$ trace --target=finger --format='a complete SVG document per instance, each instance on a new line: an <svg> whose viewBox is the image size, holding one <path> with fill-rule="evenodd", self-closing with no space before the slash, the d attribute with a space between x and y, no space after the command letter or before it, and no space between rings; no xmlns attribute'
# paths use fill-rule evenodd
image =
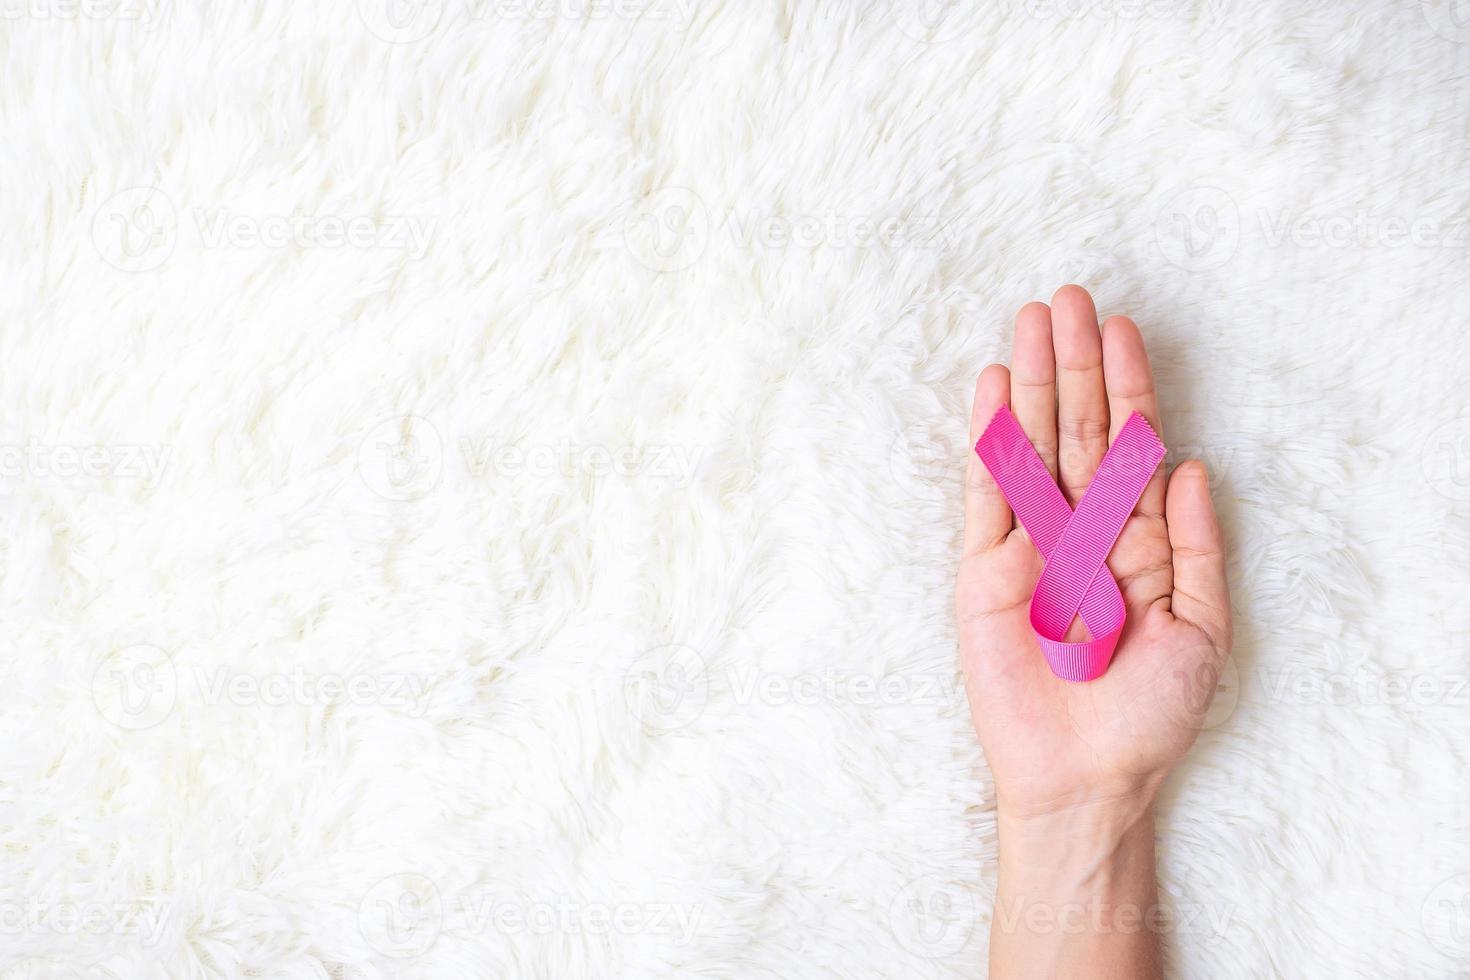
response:
<svg viewBox="0 0 1470 980"><path fill-rule="evenodd" d="M1010 373L1004 365L993 364L986 367L977 380L970 422L970 447L965 480L964 511L965 515L964 552L966 556L982 553L1003 541L1012 529L1012 513L997 485L973 448L981 433L999 408L1007 403L1010 389Z"/></svg>
<svg viewBox="0 0 1470 980"><path fill-rule="evenodd" d="M1059 461L1060 484L1069 501L1075 505L1087 488L1107 447L1109 419L1103 372L1103 351L1093 300L1081 286L1069 285L1058 290L1052 301L1053 341L1057 366Z"/></svg>
<svg viewBox="0 0 1470 980"><path fill-rule="evenodd" d="M1016 318L1015 337L1011 368L1010 401L1013 413L1054 479L1057 475L1056 376L1056 366L1052 340L1051 309L1045 304L1033 301L1022 308Z"/></svg>
<svg viewBox="0 0 1470 980"><path fill-rule="evenodd" d="M1214 510L1209 491L1207 470L1201 461L1183 462L1168 480L1166 496L1166 516L1172 556L1174 586L1170 607L1172 614L1200 628L1219 651L1228 650L1231 638L1231 621L1225 562L1223 535Z"/></svg>
<svg viewBox="0 0 1470 980"><path fill-rule="evenodd" d="M1138 411L1148 421L1161 440L1163 436L1153 376L1141 334L1135 323L1127 317L1115 316L1105 322L1102 333L1104 375L1109 407L1110 424L1109 443L1115 440L1124 423L1133 412ZM1162 463L1155 471L1134 509L1134 513L1157 519L1163 519L1165 494L1164 471Z"/></svg>

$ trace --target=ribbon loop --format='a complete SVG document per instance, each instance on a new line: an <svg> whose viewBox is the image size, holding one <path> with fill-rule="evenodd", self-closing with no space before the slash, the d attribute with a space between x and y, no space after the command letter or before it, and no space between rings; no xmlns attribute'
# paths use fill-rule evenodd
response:
<svg viewBox="0 0 1470 980"><path fill-rule="evenodd" d="M1062 679L1077 682L1093 680L1107 670L1126 619L1126 607L1119 586L1106 566L1106 559L1166 450L1141 413L1133 412L1106 453L1093 480L1073 511L1008 407L1000 407L974 447L1014 512L1041 552L1045 564L1030 604L1030 621L1051 671ZM1065 642L1066 632L1076 617L1080 617L1091 638L1080 642Z"/></svg>

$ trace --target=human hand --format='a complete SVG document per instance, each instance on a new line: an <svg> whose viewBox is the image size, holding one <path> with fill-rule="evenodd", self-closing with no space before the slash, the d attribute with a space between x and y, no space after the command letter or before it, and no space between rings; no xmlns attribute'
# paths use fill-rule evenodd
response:
<svg viewBox="0 0 1470 980"><path fill-rule="evenodd" d="M1029 602L1044 562L1025 529L1020 527L983 463L971 452L966 474L964 551L956 592L961 660L974 723L992 772L1001 819L1036 819L1067 811L1148 811L1157 789L1197 736L1230 646L1231 624L1222 539L1202 462L1185 462L1165 481L1162 465L1153 475L1107 560L1127 605L1127 620L1108 672L1088 683L1065 682L1050 673L1029 623ZM1136 410L1163 436L1150 366L1138 327L1126 317L1110 317L1100 333L1092 298L1077 285L1058 290L1051 305L1031 303L1018 313L1011 368L993 363L978 378L970 428L972 446L999 407L1007 403L1073 506L1080 500L1113 436ZM1087 637L1080 621L1074 621L1067 640Z"/></svg>

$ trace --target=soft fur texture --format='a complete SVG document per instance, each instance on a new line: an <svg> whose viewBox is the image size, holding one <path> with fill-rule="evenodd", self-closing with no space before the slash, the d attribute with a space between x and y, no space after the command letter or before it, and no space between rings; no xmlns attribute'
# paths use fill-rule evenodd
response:
<svg viewBox="0 0 1470 980"><path fill-rule="evenodd" d="M984 363L1007 354L1014 309L1070 280L1139 320L1156 361L1172 454L1208 460L1230 539L1239 642L1209 729L1170 786L1161 816L1161 876L1178 917L1165 938L1177 977L1457 978L1470 962L1469 665L1470 415L1465 408L1469 31L1450 4L1186 0L1014 0L995 4L496 0L345 3L7 0L0 29L3 484L0 607L8 638L0 696L0 977L19 978L922 978L982 976L995 863L992 792L957 683L951 598L970 385Z"/></svg>

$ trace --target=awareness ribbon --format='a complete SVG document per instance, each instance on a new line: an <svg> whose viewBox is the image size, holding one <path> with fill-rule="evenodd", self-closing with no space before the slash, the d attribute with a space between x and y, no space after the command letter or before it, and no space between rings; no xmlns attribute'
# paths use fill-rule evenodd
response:
<svg viewBox="0 0 1470 980"><path fill-rule="evenodd" d="M1008 407L1000 407L974 447L1019 521L1030 535L1045 562L1030 603L1030 621L1048 665L1057 677L1079 683L1100 677L1108 667L1126 619L1126 607L1118 585L1106 565L1106 558L1166 450L1142 414L1132 413L1105 454L1092 481L1073 511ZM1074 617L1079 616L1092 638L1079 642L1065 642L1065 635Z"/></svg>

